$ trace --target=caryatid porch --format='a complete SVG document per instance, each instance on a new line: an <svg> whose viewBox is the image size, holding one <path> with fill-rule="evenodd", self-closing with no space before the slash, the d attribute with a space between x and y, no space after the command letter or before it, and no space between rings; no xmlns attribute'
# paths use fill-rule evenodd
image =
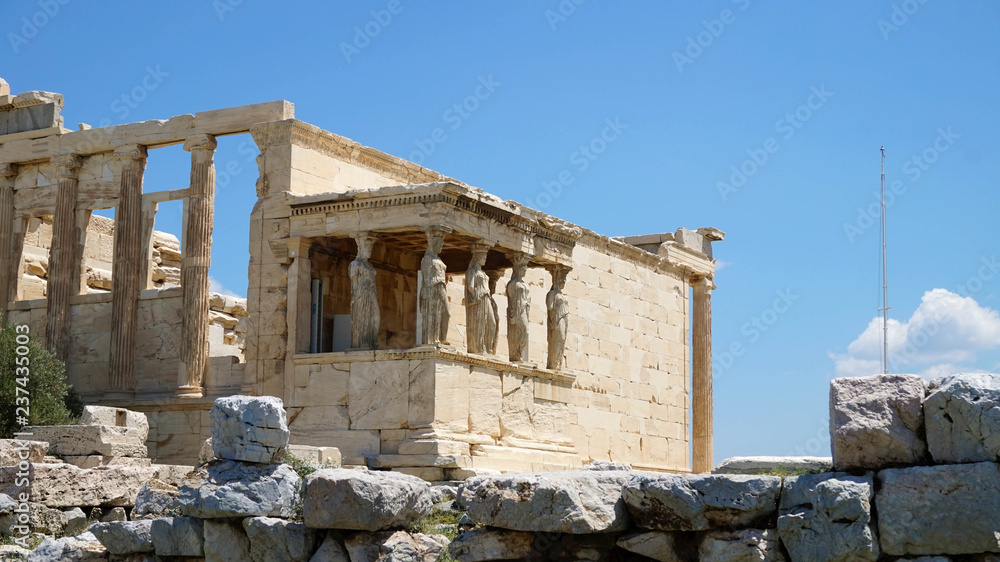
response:
<svg viewBox="0 0 1000 562"><path fill-rule="evenodd" d="M288 272L288 355L295 359L286 363L285 400L293 409L302 402L297 384L306 382L306 372L326 371L326 378L347 378L347 430L401 431L397 451L379 455L373 463L421 474L449 469L510 467L491 455L499 445L519 447L552 467L578 465L579 459L565 431L573 372L564 367L563 351L568 325L567 305L562 291L580 230L554 221L548 228L503 210L502 203L484 193L479 201L464 187L442 182L357 195L348 200L336 194L289 198L292 218L288 240L277 241L287 246ZM524 399L542 399L551 430L543 432L501 423L504 395L524 385ZM527 270L543 271L548 281L545 297L531 303ZM325 366L332 363L349 372L342 375Z"/></svg>

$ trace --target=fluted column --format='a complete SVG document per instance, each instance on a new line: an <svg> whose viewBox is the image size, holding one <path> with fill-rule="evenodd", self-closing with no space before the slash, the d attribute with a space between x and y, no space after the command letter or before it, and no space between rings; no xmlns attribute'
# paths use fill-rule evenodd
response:
<svg viewBox="0 0 1000 562"><path fill-rule="evenodd" d="M76 204L78 189L78 171L81 165L81 160L77 155L65 154L52 157L51 162L56 167L57 191L49 263L47 286L47 311L46 340L49 348L61 361L67 361L69 352L70 297L78 293L79 285L81 256L77 254L76 211Z"/></svg>
<svg viewBox="0 0 1000 562"><path fill-rule="evenodd" d="M115 214L112 283L112 324L109 375L110 391L107 398L128 398L134 395L135 381L135 354L136 322L143 254L141 246L142 235L141 226L142 183L146 160L146 148L139 145L121 146L115 150L115 157L122 165L120 192Z"/></svg>
<svg viewBox="0 0 1000 562"><path fill-rule="evenodd" d="M6 323L8 303L14 299L14 291L16 287L16 279L20 253L15 247L14 185L17 172L16 166L8 163L0 164L0 310L0 323ZM14 261L15 253L19 258Z"/></svg>
<svg viewBox="0 0 1000 562"><path fill-rule="evenodd" d="M713 467L713 397L711 331L711 292L715 287L711 279L700 277L692 280L693 292L692 322L693 326L692 343L692 393L693 397L692 418L693 425L692 434L692 470L696 473L709 473Z"/></svg>
<svg viewBox="0 0 1000 562"><path fill-rule="evenodd" d="M213 136L200 134L186 139L183 149L191 152L190 192L185 204L186 224L182 253L181 282L183 293L182 330L177 396L197 398L202 396L209 355L208 328L209 308L209 283L208 272L210 267L213 224L215 177L214 154L217 143Z"/></svg>

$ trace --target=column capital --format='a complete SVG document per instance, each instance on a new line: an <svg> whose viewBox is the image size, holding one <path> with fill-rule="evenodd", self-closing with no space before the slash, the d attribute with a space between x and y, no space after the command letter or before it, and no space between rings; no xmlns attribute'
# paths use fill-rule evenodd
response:
<svg viewBox="0 0 1000 562"><path fill-rule="evenodd" d="M16 177L18 172L18 168L17 164L11 163L0 163L0 177L12 178Z"/></svg>
<svg viewBox="0 0 1000 562"><path fill-rule="evenodd" d="M217 147L217 142L214 136L207 134L196 134L186 139L183 145L183 149L186 151L207 150L214 151Z"/></svg>
<svg viewBox="0 0 1000 562"><path fill-rule="evenodd" d="M50 163L56 167L56 178L77 178L79 169L82 165L82 160L80 156L75 154L68 153L54 156L50 158Z"/></svg>
<svg viewBox="0 0 1000 562"><path fill-rule="evenodd" d="M695 276L690 278L690 284L694 289L709 292L717 288L712 278L701 276Z"/></svg>
<svg viewBox="0 0 1000 562"><path fill-rule="evenodd" d="M114 152L114 156L116 160L124 162L125 166L134 165L141 162L143 163L147 157L147 152L145 147L141 145L123 145L115 148Z"/></svg>
<svg viewBox="0 0 1000 562"><path fill-rule="evenodd" d="M426 226L421 228L422 231L429 236L444 236L453 232L453 228L444 225L438 224Z"/></svg>
<svg viewBox="0 0 1000 562"><path fill-rule="evenodd" d="M532 258L532 256L526 253L515 251L506 251L505 254L508 259L511 263L513 267L520 267L525 266L529 263Z"/></svg>
<svg viewBox="0 0 1000 562"><path fill-rule="evenodd" d="M294 237L286 239L289 258L297 258L301 257L306 258L309 256L309 251L313 243L312 238L302 237Z"/></svg>
<svg viewBox="0 0 1000 562"><path fill-rule="evenodd" d="M474 254L477 253L485 253L489 251L495 244L491 242L483 240L478 240L480 241L470 242L468 246L470 251Z"/></svg>

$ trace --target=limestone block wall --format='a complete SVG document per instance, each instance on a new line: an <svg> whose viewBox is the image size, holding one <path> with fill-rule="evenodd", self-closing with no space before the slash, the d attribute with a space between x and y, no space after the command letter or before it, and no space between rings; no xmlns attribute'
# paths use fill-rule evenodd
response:
<svg viewBox="0 0 1000 562"><path fill-rule="evenodd" d="M136 384L137 397L172 394L176 388L178 365L177 351L181 334L181 311L182 299L180 287L164 290L148 290L141 294L137 313L136 358L137 379ZM85 399L99 400L108 385L109 353L111 328L111 295L106 292L77 296L71 308L71 345L67 368L68 380ZM245 302L220 295L213 295L215 304L210 311L210 333L220 336L210 340L210 371L208 385L210 389L237 391L242 383L243 345L246 321ZM40 338L45 334L45 299L17 302L10 314L10 322L29 325L31 333Z"/></svg>
<svg viewBox="0 0 1000 562"><path fill-rule="evenodd" d="M18 282L18 300L40 299L47 296L47 286L50 250L52 238L52 215L41 215L27 220L22 258L21 275ZM85 277L87 293L97 293L111 291L114 219L91 214L88 224L81 272ZM174 235L159 231L153 231L152 274L153 287L168 288L180 285L180 242Z"/></svg>

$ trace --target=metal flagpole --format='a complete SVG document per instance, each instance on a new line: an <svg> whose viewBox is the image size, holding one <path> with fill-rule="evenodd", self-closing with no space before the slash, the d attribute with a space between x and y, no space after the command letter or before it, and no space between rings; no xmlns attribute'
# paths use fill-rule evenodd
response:
<svg viewBox="0 0 1000 562"><path fill-rule="evenodd" d="M884 169L885 157L884 146L880 147L881 155L881 189L882 193L881 204L881 235L882 267L882 305L880 309L883 313L883 373L887 375L889 371L888 360L888 312L890 309L887 303L887 266L886 243L886 214L885 191L885 174Z"/></svg>

